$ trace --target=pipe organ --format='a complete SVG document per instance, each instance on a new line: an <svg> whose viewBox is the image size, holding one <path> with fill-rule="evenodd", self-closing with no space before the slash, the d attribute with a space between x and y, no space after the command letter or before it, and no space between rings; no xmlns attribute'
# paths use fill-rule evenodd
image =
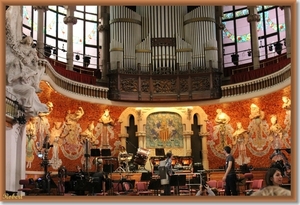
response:
<svg viewBox="0 0 300 205"><path fill-rule="evenodd" d="M208 65L207 59L217 63L216 31L215 18L215 6L200 6L187 14L187 6L138 6L135 12L123 6L110 6L110 31L111 40L110 45L111 69L116 69L116 62L119 61L121 68L125 68L136 69L139 63L142 70L148 71L151 62L153 71L162 68L169 68L170 72L174 72L177 63L179 70L186 70L189 62L192 68L201 68L205 69ZM212 65L217 66L217 64Z"/></svg>
<svg viewBox="0 0 300 205"><path fill-rule="evenodd" d="M220 91L208 81L215 79L211 76L205 76L194 78L186 76L182 79L175 75L194 72L203 72L214 69L219 72L218 67L218 51L216 37L215 6L199 6L189 13L186 6L136 6L136 12L124 6L110 6L110 61L109 68L111 99L120 98L120 91L124 91L128 92L131 90L138 93L138 97L132 100L142 100L144 95L141 93L147 93L147 100L153 100L153 94L175 94L175 100L182 100L180 89L185 91L185 100L189 100L193 99L192 89L195 88L199 91L210 89L214 89L214 93ZM114 77L111 75L118 73L127 73L121 84L121 77ZM208 99L217 97L221 97L219 93L209 94ZM170 77L161 81L159 75ZM135 75L145 75L140 78L127 75ZM156 77L149 79L150 75L156 75ZM153 84L158 85L157 89L153 88ZM205 79L202 83L197 81L201 81Z"/></svg>

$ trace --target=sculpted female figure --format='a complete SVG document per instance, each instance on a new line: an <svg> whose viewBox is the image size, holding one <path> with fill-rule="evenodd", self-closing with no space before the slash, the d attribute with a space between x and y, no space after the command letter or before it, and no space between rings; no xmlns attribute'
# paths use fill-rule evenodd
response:
<svg viewBox="0 0 300 205"><path fill-rule="evenodd" d="M237 128L235 132L233 134L233 139L232 143L233 145L237 144L238 148L239 154L238 158L236 160L237 164L241 165L246 164L250 162L250 158L246 156L246 146L248 142L248 131L243 128L241 122L237 122Z"/></svg>

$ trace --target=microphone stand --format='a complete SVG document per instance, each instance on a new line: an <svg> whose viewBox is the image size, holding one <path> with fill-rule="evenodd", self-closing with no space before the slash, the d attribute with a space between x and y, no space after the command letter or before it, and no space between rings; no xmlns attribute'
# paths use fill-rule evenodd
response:
<svg viewBox="0 0 300 205"><path fill-rule="evenodd" d="M126 140L126 144L128 144L135 149L135 154L137 151L137 147L131 143L131 142ZM128 167L129 171L131 169ZM128 165L129 166L129 162L128 163L127 167ZM132 159L131 162L133 159L132 157ZM134 157L134 156L133 155L133 157Z"/></svg>
<svg viewBox="0 0 300 205"><path fill-rule="evenodd" d="M131 142L126 140L126 143L130 144L130 145L136 149L137 149L137 147L131 143Z"/></svg>

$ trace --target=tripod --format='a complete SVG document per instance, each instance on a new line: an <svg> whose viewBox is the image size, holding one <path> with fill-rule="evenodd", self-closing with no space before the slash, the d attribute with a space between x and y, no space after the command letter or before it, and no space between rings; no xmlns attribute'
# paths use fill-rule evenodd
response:
<svg viewBox="0 0 300 205"><path fill-rule="evenodd" d="M126 171L122 166L120 162L119 167L113 172L126 172ZM125 162L126 166L127 167L128 167L128 163Z"/></svg>

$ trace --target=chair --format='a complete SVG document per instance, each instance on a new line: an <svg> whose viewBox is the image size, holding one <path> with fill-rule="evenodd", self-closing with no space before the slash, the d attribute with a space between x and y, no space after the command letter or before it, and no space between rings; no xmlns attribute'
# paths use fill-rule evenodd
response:
<svg viewBox="0 0 300 205"><path fill-rule="evenodd" d="M22 188L19 188L18 191L21 191L25 193L25 195L29 195L31 193L35 193L37 194L39 189L36 188L34 182L33 184L33 180L31 179L20 179L19 182L20 185L22 185Z"/></svg>
<svg viewBox="0 0 300 205"><path fill-rule="evenodd" d="M122 183L118 182L114 182L112 183L113 189L113 194L115 195L119 195L123 194L123 187Z"/></svg>
<svg viewBox="0 0 300 205"><path fill-rule="evenodd" d="M245 194L246 193L252 192L252 193L257 191L263 188L263 181L265 180L261 179L256 179L252 181L252 184L251 189L245 190Z"/></svg>
<svg viewBox="0 0 300 205"><path fill-rule="evenodd" d="M254 180L254 181L251 188L253 191L257 191L263 188L263 181L265 180L261 179L257 179L259 180Z"/></svg>
<svg viewBox="0 0 300 205"><path fill-rule="evenodd" d="M206 182L209 186L211 188L216 188L217 186L217 180L211 180Z"/></svg>
<svg viewBox="0 0 300 205"><path fill-rule="evenodd" d="M191 193L191 191L187 185L183 185L185 186L179 186L179 191L180 195L190 195Z"/></svg>
<svg viewBox="0 0 300 205"><path fill-rule="evenodd" d="M148 190L147 182L139 181L140 182L136 182L136 186L137 194L140 195L152 195L152 191Z"/></svg>
<svg viewBox="0 0 300 205"><path fill-rule="evenodd" d="M245 190L249 190L251 185L253 181L252 182L253 177L254 177L252 173L245 173L244 176L246 180L245 183Z"/></svg>
<svg viewBox="0 0 300 205"><path fill-rule="evenodd" d="M217 181L217 185L216 188L218 192L218 195L224 195L225 193L225 182L223 181Z"/></svg>

